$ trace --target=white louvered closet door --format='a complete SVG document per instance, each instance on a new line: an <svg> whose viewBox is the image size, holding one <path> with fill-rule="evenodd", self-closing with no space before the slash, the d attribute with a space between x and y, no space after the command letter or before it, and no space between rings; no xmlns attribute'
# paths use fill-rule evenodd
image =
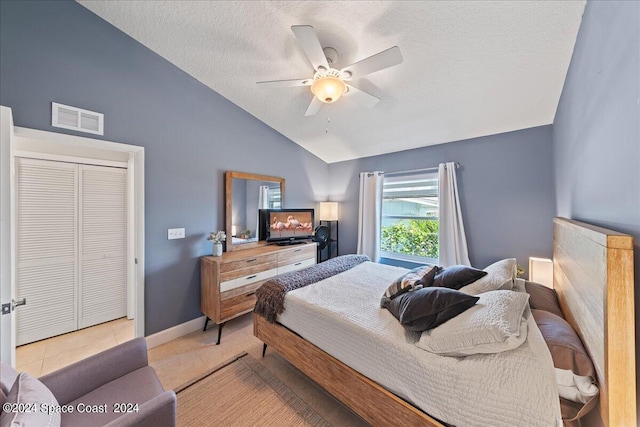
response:
<svg viewBox="0 0 640 427"><path fill-rule="evenodd" d="M18 298L26 298L28 304L16 311L16 343L19 345L75 330L77 326L77 232L78 166L74 164L17 158L15 165L16 193L16 285Z"/></svg>
<svg viewBox="0 0 640 427"><path fill-rule="evenodd" d="M127 169L96 166L80 165L80 195L79 213L80 227L79 264L80 278L78 315L78 327L82 328L126 316L127 310Z"/></svg>

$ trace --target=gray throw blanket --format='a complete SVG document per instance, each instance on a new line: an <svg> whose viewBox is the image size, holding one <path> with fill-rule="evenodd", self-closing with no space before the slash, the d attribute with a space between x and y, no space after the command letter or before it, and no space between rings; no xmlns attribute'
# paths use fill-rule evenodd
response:
<svg viewBox="0 0 640 427"><path fill-rule="evenodd" d="M257 299L254 312L263 316L271 323L275 323L277 316L284 311L284 298L286 293L292 290L300 288L327 278L350 269L357 265L370 260L369 256L363 255L344 255L329 260L325 262L311 266L302 270L286 273L264 283L256 292Z"/></svg>

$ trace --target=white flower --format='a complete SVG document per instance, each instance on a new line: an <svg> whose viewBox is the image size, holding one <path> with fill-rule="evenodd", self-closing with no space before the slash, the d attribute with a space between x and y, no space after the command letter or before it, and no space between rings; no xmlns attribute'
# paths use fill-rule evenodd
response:
<svg viewBox="0 0 640 427"><path fill-rule="evenodd" d="M209 237L206 239L214 242L212 243L220 243L226 240L226 235L225 231L221 230L220 230L216 232L211 232Z"/></svg>

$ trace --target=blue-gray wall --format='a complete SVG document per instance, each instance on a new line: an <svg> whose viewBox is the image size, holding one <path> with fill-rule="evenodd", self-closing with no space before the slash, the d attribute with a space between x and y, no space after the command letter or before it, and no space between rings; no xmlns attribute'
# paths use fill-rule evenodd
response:
<svg viewBox="0 0 640 427"><path fill-rule="evenodd" d="M355 252L357 244L357 220L358 212L359 172L380 170L389 172L432 167L442 162L453 161L461 163L457 176L462 211L472 265L482 267L507 257L517 257L519 264L528 269L528 256L550 257L552 245L552 220L554 211L551 138L551 125L517 131L365 158L330 164L331 199L340 202L340 253Z"/></svg>
<svg viewBox="0 0 640 427"><path fill-rule="evenodd" d="M65 1L1 1L0 9L0 104L12 107L15 125L36 129L74 134L51 126L51 101L105 113L105 140L145 146L145 157L146 335L153 333L200 316L200 286L199 255L211 254L211 244L204 239L209 231L224 228L223 174L226 169L286 177L286 206L291 207L315 207L315 200L325 200L328 193L328 165L75 2ZM167 241L167 228L186 227L186 239Z"/></svg>
<svg viewBox="0 0 640 427"><path fill-rule="evenodd" d="M566 217L602 226L634 235L635 254L636 331L640 332L640 116L640 1L588 1L553 125L553 145L557 214ZM640 349L640 339L636 338L636 349ZM637 371L640 376L640 358Z"/></svg>

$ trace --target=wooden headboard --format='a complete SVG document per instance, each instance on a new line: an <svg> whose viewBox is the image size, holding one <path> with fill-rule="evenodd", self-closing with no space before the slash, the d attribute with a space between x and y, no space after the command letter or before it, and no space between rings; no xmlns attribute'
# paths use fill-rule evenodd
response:
<svg viewBox="0 0 640 427"><path fill-rule="evenodd" d="M558 293L563 312L569 322L579 334L594 363L599 382L601 416L605 426L616 427L636 426L635 338L633 240L632 236L564 218L554 218L553 262L554 266L554 287Z"/></svg>

